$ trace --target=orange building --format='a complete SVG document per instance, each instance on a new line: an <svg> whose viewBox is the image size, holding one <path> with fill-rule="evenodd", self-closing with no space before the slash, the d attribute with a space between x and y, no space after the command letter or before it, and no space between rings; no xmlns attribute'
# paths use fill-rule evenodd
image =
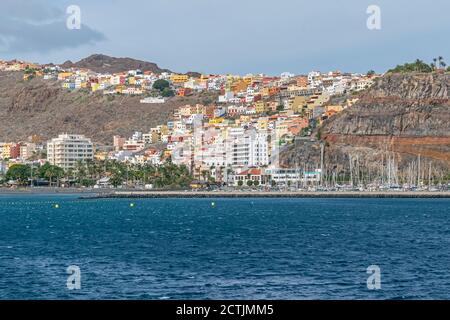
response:
<svg viewBox="0 0 450 320"><path fill-rule="evenodd" d="M203 109L203 113L205 117L209 119L213 119L215 114L215 106L213 105L209 105L211 106L205 106Z"/></svg>
<svg viewBox="0 0 450 320"><path fill-rule="evenodd" d="M305 76L298 76L296 80L298 88L299 87L307 87L308 85L308 78Z"/></svg>
<svg viewBox="0 0 450 320"><path fill-rule="evenodd" d="M246 91L248 87L248 83L245 81L241 80L241 81L236 82L233 84L232 84L231 88L234 93L245 91Z"/></svg>
<svg viewBox="0 0 450 320"><path fill-rule="evenodd" d="M182 97L190 95L192 92L193 91L189 88L178 88L177 91L177 95Z"/></svg>

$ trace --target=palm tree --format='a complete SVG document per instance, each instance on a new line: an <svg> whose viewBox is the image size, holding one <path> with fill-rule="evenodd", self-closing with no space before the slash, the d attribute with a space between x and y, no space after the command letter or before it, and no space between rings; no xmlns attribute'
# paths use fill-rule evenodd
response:
<svg viewBox="0 0 450 320"><path fill-rule="evenodd" d="M446 64L444 61L443 57L441 56L438 57L439 67L441 68L445 68Z"/></svg>
<svg viewBox="0 0 450 320"><path fill-rule="evenodd" d="M415 69L416 72L419 71L420 67L423 63L423 61L419 59L416 59L415 63L415 67L416 71Z"/></svg>
<svg viewBox="0 0 450 320"><path fill-rule="evenodd" d="M434 70L437 69L437 58L433 58L434 68L433 67Z"/></svg>
<svg viewBox="0 0 450 320"><path fill-rule="evenodd" d="M53 177L57 179L57 185L59 188L59 178L63 176L64 176L64 171L62 168L52 165L51 165L47 167L43 173L45 177L49 179L49 183L51 187L52 185L53 181Z"/></svg>
<svg viewBox="0 0 450 320"><path fill-rule="evenodd" d="M79 184L80 184L82 180L86 178L86 171L85 166L82 161L81 162L80 160L76 162L75 167L76 178Z"/></svg>

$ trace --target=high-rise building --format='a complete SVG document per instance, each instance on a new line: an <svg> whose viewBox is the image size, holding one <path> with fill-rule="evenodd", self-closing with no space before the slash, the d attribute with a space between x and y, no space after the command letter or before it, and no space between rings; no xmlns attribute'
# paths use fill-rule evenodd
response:
<svg viewBox="0 0 450 320"><path fill-rule="evenodd" d="M47 159L50 164L58 166L66 170L67 169L74 168L79 161L84 162L87 160L93 160L94 157L93 152L93 145L91 140L82 135L62 134L47 143Z"/></svg>
<svg viewBox="0 0 450 320"><path fill-rule="evenodd" d="M269 145L267 132L263 130L259 131L252 129L246 130L242 128L230 128L228 135L228 144L227 148L228 164L235 167L243 167L264 166L269 164Z"/></svg>

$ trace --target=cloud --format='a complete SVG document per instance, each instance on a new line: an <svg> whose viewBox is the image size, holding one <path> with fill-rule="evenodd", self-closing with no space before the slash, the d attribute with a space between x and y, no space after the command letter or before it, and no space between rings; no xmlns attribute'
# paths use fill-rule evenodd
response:
<svg viewBox="0 0 450 320"><path fill-rule="evenodd" d="M50 5L47 1L41 0L2 0L0 15L0 52L9 53L19 53L34 52L45 53L66 48L75 48L87 44L93 44L106 39L102 33L93 29L82 23L80 29L68 29L66 25L67 13L58 7Z"/></svg>

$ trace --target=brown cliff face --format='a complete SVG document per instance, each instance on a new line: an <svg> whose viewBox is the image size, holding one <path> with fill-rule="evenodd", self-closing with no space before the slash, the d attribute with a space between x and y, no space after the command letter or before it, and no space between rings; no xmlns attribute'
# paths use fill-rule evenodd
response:
<svg viewBox="0 0 450 320"><path fill-rule="evenodd" d="M100 93L93 93L86 91L71 91L61 88L60 82L38 78L28 81L21 80L24 73L16 72L0 72L0 141L21 141L34 134L41 136L45 139L51 138L63 132L83 134L100 143L112 144L112 137L117 134L127 136L136 131L148 132L150 128L167 122L176 107L188 104L204 103L205 99L210 101L217 98L211 94L195 95L187 97L175 97L163 104L140 104L141 97L131 97L121 96L107 97Z"/></svg>
<svg viewBox="0 0 450 320"><path fill-rule="evenodd" d="M381 78L368 90L362 94L358 103L324 122L320 130L322 139L326 145L325 152L325 158L331 166L344 168L351 157L357 157L368 165L377 166L381 158L389 154L396 158L399 167L406 166L420 155L423 159L444 170L450 169L450 74L446 73L434 74L388 74ZM285 151L281 158L284 164L292 164L296 158L296 154L309 153L298 143ZM318 164L318 151L308 156L311 160Z"/></svg>
<svg viewBox="0 0 450 320"><path fill-rule="evenodd" d="M390 74L378 80L373 87L363 94L357 104L331 119L324 124L322 132L326 134L353 135L383 135L406 136L448 136L450 131L450 105L449 100L450 74L420 74L410 75Z"/></svg>

